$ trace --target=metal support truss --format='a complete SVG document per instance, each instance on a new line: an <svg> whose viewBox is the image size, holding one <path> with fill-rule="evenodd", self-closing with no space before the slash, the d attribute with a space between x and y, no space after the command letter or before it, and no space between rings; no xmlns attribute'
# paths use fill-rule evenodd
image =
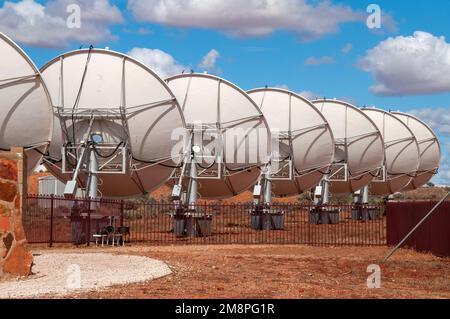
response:
<svg viewBox="0 0 450 319"><path fill-rule="evenodd" d="M349 172L348 165L347 163L336 163L332 164L329 170L329 174L326 176L326 180L329 181L334 181L345 182L349 181L350 176Z"/></svg>
<svg viewBox="0 0 450 319"><path fill-rule="evenodd" d="M3 86L8 86L23 82L24 81L35 79L39 77L40 76L39 72L34 74L23 76L10 78L4 79L0 79L0 88Z"/></svg>
<svg viewBox="0 0 450 319"><path fill-rule="evenodd" d="M97 168L91 172L93 173L112 174L125 174L129 166L128 151L126 146L119 147L112 145L88 145L89 152L97 152L106 151L110 152L116 150L116 151L111 157L103 159L99 158ZM69 158L76 161L77 159L82 157L82 153L83 149L81 143L80 145L70 146L64 146L62 150L63 154L62 161L62 172L65 174L73 174L76 170L70 162Z"/></svg>

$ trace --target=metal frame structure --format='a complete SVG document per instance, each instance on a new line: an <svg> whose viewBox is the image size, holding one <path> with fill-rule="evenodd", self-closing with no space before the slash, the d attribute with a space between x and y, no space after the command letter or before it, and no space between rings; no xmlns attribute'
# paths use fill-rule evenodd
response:
<svg viewBox="0 0 450 319"><path fill-rule="evenodd" d="M355 172L351 171L347 161L344 163L334 163L331 167L329 175L324 178L321 191L322 195L320 204L328 204L329 197L328 190L330 182L349 182L368 174L372 175L374 179L382 180L382 181L386 180L386 169L384 164L378 167L367 170ZM345 122L344 124L345 138L336 138L335 142L337 147L340 147L345 153L345 158L349 159L349 146L357 142L372 136L376 139L381 138L383 140L381 133L372 119L370 119L367 115L363 114L367 121L371 123L376 130L373 132L356 136L348 137L348 130L350 123L348 123L348 108L356 110L362 113L361 110L349 103L335 99L331 100L323 98L325 99L322 99L311 101L316 105L329 102L340 104L346 107L345 114ZM368 196L366 196L368 189L368 184L360 190L360 198L361 204L368 202Z"/></svg>
<svg viewBox="0 0 450 319"><path fill-rule="evenodd" d="M239 175L245 170L263 166L265 165L250 165L243 167L236 171L229 169L224 161L224 149L225 143L223 139L228 130L238 127L240 124L255 120L260 120L268 127L265 117L247 94L237 86L230 82L221 78L207 74L181 74L165 79L170 87L170 82L185 77L190 77L185 98L188 96L191 84L192 78L205 78L217 81L217 92L216 117L214 123L186 123L186 130L189 141L186 144L184 161L184 165L175 171L171 179L177 180L172 193L173 200L182 200L183 181L185 178L188 182L186 199L191 207L197 201L198 181L203 180L223 180L229 177ZM253 104L258 114L230 121L223 121L221 114L221 107L222 102L220 98L221 94L222 84L226 84L245 96L248 101ZM203 136L215 137L212 149L208 150L212 155L205 154L204 149ZM180 101L183 111L185 110L185 104ZM199 148L197 152L193 151L195 147ZM268 142L268 150L270 146L270 142ZM268 134L270 139L270 130ZM202 165L206 162L206 166Z"/></svg>
<svg viewBox="0 0 450 319"><path fill-rule="evenodd" d="M255 102L261 103L260 108L263 111L268 92L274 94L274 98L279 99L288 98L288 117L287 121L288 127L283 127L283 131L272 131L272 143L276 145L287 145L289 150L289 155L277 153L272 149L271 162L267 168L269 175L266 170L261 173L260 179L254 190L254 194L255 202L261 205L265 209L269 209L272 201L272 186L278 181L292 181L297 189L301 189L297 178L304 177L319 171L329 169L329 164L318 167L303 167L302 170L295 166L295 160L294 141L309 133L318 130L326 130L330 127L324 116L319 112L316 113L324 120L322 124L303 127L297 129L293 127L294 104L300 101L315 108L308 100L293 92L279 88L270 88L266 87L247 91L251 95L256 93ZM262 93L262 97L257 95ZM292 98L296 98L295 103ZM334 152L334 146L332 151Z"/></svg>
<svg viewBox="0 0 450 319"><path fill-rule="evenodd" d="M184 118L175 97L171 93L165 82L161 79L151 70L140 62L124 54L108 50L95 49L91 48L87 50L79 50L66 53L46 64L41 70L45 70L54 63L60 62L59 90L58 94L60 105L54 105L54 116L59 119L65 142L61 148L62 164L61 172L72 176L66 187L65 194L69 196L75 195L80 173L82 172L88 175L87 189L91 197L96 197L98 193L97 188L98 183L97 174L110 174L115 175L141 171L147 168L163 164L170 160L176 160L170 156L154 160L150 163L134 157L132 148L129 142L130 138L128 123L129 119L147 110L167 105L175 105L179 111L183 127L185 125ZM99 108L94 105L79 107L79 99L83 93L85 76L88 70L91 57L94 53L111 55L122 59L122 71L120 87L120 105ZM127 106L126 85L126 64L128 60L155 77L171 96L169 99L132 106ZM64 60L73 55L88 53L84 71L75 105L68 107L64 104L64 85L65 81L64 72ZM93 141L91 134L102 134L93 132L93 124L101 121L116 123L122 127L124 140L113 143ZM72 123L72 131L74 126L83 121L89 122L81 140L76 141L69 131L68 123ZM111 156L101 156L101 151L112 151ZM48 156L45 160L48 164L53 165L54 160Z"/></svg>
<svg viewBox="0 0 450 319"><path fill-rule="evenodd" d="M96 188L98 174L125 174L129 171L141 171L146 168L162 164L174 158L167 157L148 162L134 158L129 141L128 119L134 115L149 109L175 103L182 113L175 96L171 93L171 98L149 103L128 107L126 101L126 62L130 60L143 67L156 77L165 88L170 92L168 84L141 63L123 54L107 50L91 49L79 50L66 53L48 63L43 70L56 61L60 62L59 92L60 104L53 107L53 114L60 122L65 141L61 150L62 174L70 174L72 178L67 188L67 194L73 195L80 174L85 173L93 185L88 185L88 189ZM223 145L223 137L227 130L249 121L260 119L267 127L267 122L262 112L256 107L258 114L240 119L223 122L221 116L221 101L219 97L216 107L217 118L215 123L204 124L199 127L193 124L186 127L192 141L185 154L180 154L181 165L176 168L172 178L181 180L186 178L191 180L189 188L197 191L197 187L192 185L199 180L222 180L242 172L230 170L224 162ZM91 53L105 53L114 55L122 59L122 67L120 101L119 105L98 109L95 105L78 108L79 98L83 92L84 77L89 66ZM294 179L311 173L312 169L301 172L295 168L292 156L285 158L272 156L270 163L263 170L257 184L266 200L270 197L272 182ZM85 68L75 105L69 107L64 104L64 83L66 82L64 74L64 59L80 52L88 52ZM394 180L398 176L390 176L386 164L369 172L351 172L348 163L333 163L324 178L324 190L328 189L326 183L336 181L345 182L369 173L374 176L373 183L385 183L390 180ZM16 45L11 39L0 33L0 37L24 58L34 73L0 79L0 88L29 81L39 80L49 103L51 100L50 94L44 83L40 72L21 48ZM109 121L120 124L124 133L124 140L116 143L98 143L91 138L95 121ZM292 141L304 134L328 126L324 124L295 131L281 132L277 141L284 142L293 149ZM215 152L209 157L203 153L203 144L195 142L196 137L206 135L215 136ZM351 144L371 136L379 136L376 132L337 140L336 145L344 151L348 158L348 148ZM81 140L76 141L69 131L68 125L72 121L72 126L84 121L89 123ZM388 114L406 115L415 119L423 124L433 133L433 137L425 140L418 141L421 145L437 143L441 152L437 137L427 124L412 115L399 112L393 112ZM217 93L220 98L222 83L226 83L240 92L244 92L237 86L225 80L206 74L191 74L192 77L209 77L217 80ZM44 154L51 138L45 141L25 145L26 150L32 150ZM411 171L404 174L417 177L426 174L437 174L438 167L423 171ZM391 147L410 140L410 138L403 138L385 143L385 152ZM197 146L201 147L201 160L192 149ZM111 156L104 158L98 153L113 151ZM49 164L53 164L53 158L45 155L44 160ZM242 170L265 166L257 164L242 168ZM186 75L179 75L166 80L170 81ZM345 131L350 124L345 116ZM330 100L319 100L314 102L325 102ZM292 114L290 109L289 127ZM254 104L251 98L247 96L248 100ZM333 100L351 106L351 104ZM365 188L360 192L365 195ZM319 167L315 170L323 169L326 167ZM405 125L413 136L413 132ZM206 162L210 166L202 166ZM186 122L182 116L184 126ZM92 195L98 194L95 190ZM52 126L49 130L51 136Z"/></svg>

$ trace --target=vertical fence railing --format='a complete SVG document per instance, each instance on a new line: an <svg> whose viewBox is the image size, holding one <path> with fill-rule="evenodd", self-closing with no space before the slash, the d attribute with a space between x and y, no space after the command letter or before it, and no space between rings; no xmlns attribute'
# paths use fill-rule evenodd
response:
<svg viewBox="0 0 450 319"><path fill-rule="evenodd" d="M298 244L321 246L379 246L386 245L386 218L384 205L372 205L357 208L352 205L328 206L320 210L313 206L294 203L284 204L274 204L262 215L252 203L223 204L219 203L202 203L197 205L192 213L188 216L177 214L177 207L174 203L153 201L149 202L97 199L70 199L53 196L40 196L28 195L28 209L23 216L28 243L47 243L51 246L55 243L91 244L94 234L100 233L106 226L111 226L115 229L128 226L130 233L126 238L126 242L156 245L225 244Z"/></svg>
<svg viewBox="0 0 450 319"><path fill-rule="evenodd" d="M50 201L51 199L50 208L50 227L49 244L50 249L53 245L53 240L54 218L54 195L51 195Z"/></svg>

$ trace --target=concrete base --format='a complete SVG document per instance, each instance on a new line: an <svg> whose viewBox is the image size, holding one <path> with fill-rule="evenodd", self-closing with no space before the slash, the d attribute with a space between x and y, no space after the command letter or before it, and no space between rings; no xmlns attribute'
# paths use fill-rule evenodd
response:
<svg viewBox="0 0 450 319"><path fill-rule="evenodd" d="M331 224L339 224L340 220L340 211L338 210L329 210L325 208L314 208L310 213L310 223L314 225L324 224L322 225Z"/></svg>
<svg viewBox="0 0 450 319"><path fill-rule="evenodd" d="M373 220L377 220L381 218L381 210L378 208L371 208L356 207L352 208L352 220L367 221Z"/></svg>
<svg viewBox="0 0 450 319"><path fill-rule="evenodd" d="M256 211L251 213L251 228L254 230L284 230L285 216L284 212L278 212L274 213L265 211L259 212Z"/></svg>
<svg viewBox="0 0 450 319"><path fill-rule="evenodd" d="M173 220L173 231L176 237L189 237L193 238L200 237L207 237L211 236L212 232L212 221L213 219L211 215L207 215L199 214L191 213L193 214L174 215Z"/></svg>

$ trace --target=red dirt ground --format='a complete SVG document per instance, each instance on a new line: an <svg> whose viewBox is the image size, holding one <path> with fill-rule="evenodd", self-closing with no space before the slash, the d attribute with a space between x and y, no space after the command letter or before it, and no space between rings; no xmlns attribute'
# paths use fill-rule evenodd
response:
<svg viewBox="0 0 450 319"><path fill-rule="evenodd" d="M380 262L390 249L383 247L368 248L364 247L326 248L303 246L251 246L230 245L226 246L173 246L159 247L139 246L115 248L74 248L67 246L52 249L67 252L85 252L100 251L147 256L164 261L172 268L173 274L161 279L145 283L110 288L105 291L76 294L69 296L75 298L238 298L450 298L450 259L441 259L436 257L407 250L400 250L386 265ZM366 282L368 276L367 265L379 263L382 269L382 289L367 289ZM422 194L429 198L436 198L446 189L437 189L431 188L409 193L404 199L422 199ZM170 190L167 186L163 187L150 195L157 200L166 200ZM223 203L251 202L252 194L248 192ZM37 178L47 174L39 174L29 178L29 193L37 193ZM280 199L281 202L295 202L296 198ZM32 245L33 250L45 250L45 247Z"/></svg>
<svg viewBox="0 0 450 319"><path fill-rule="evenodd" d="M84 252L113 252L119 254L132 254L146 256L164 261L172 268L173 274L161 279L145 283L110 288L105 291L76 294L67 297L76 298L242 298L407 298L450 298L450 259L441 259L436 257L407 250L400 250L386 265L380 262L390 249L386 248L322 248L303 246L247 246L231 245L225 246L149 247L143 246L112 248L53 248L53 250ZM366 283L369 274L366 270L369 264L380 264L382 271L382 289L368 289ZM35 250L40 248L33 245Z"/></svg>

